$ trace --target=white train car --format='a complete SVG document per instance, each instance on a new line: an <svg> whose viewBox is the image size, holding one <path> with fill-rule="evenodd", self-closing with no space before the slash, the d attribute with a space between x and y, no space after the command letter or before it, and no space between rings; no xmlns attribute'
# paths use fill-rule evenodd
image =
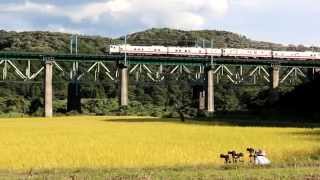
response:
<svg viewBox="0 0 320 180"><path fill-rule="evenodd" d="M124 53L126 52L128 54L138 54L151 55L155 54L160 55L166 55L167 53L167 48L163 46L137 46L125 45L121 45L120 48L120 53Z"/></svg>
<svg viewBox="0 0 320 180"><path fill-rule="evenodd" d="M292 51L273 51L273 58L280 59L288 59L303 60L307 60L320 59L320 53L308 51L304 52Z"/></svg>
<svg viewBox="0 0 320 180"><path fill-rule="evenodd" d="M313 59L316 60L320 60L320 52L313 52Z"/></svg>
<svg viewBox="0 0 320 180"><path fill-rule="evenodd" d="M220 57L222 56L222 49L207 48L206 47L206 52L207 56L211 56Z"/></svg>
<svg viewBox="0 0 320 180"><path fill-rule="evenodd" d="M117 54L120 53L120 46L118 45L110 45L109 52L111 54L115 54L113 53Z"/></svg>
<svg viewBox="0 0 320 180"><path fill-rule="evenodd" d="M226 48L222 50L223 56L230 57L237 57L254 58L271 58L272 56L272 51L270 50L251 49L240 49L230 48Z"/></svg>
<svg viewBox="0 0 320 180"><path fill-rule="evenodd" d="M206 49L202 48L194 47L168 47L168 53L169 55L184 56L206 56L207 52L206 53Z"/></svg>

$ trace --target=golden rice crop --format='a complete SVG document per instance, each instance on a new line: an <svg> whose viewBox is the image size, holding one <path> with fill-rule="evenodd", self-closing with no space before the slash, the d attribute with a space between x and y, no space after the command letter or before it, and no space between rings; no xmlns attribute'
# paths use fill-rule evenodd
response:
<svg viewBox="0 0 320 180"><path fill-rule="evenodd" d="M193 123L163 122L156 119L147 122L131 117L127 117L125 122L122 117L57 117L59 118L47 119L38 118L0 119L0 169L13 170L64 168L70 169L75 168L134 168L168 166L184 166L204 164L220 164L224 162L217 156L221 153L234 149L244 152L248 146L260 147L267 151L271 160L275 163L293 159L293 155L299 155L304 158L320 149L320 145L316 136L312 135L315 131L319 132L319 129L285 128L239 127L217 126Z"/></svg>

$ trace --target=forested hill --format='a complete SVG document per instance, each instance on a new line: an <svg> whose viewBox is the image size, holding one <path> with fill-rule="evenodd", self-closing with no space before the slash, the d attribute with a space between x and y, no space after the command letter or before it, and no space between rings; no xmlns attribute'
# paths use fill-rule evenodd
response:
<svg viewBox="0 0 320 180"><path fill-rule="evenodd" d="M186 46L193 46L197 45L202 46L204 42L206 47L211 47L211 39L213 42L213 46L220 48L224 47L241 48L257 48L261 49L288 50L306 50L306 48L302 46L285 46L278 44L267 42L255 41L250 39L243 35L225 31L206 30L196 31L187 31L164 28L153 28L145 31L134 33L128 36L128 43L139 45L163 45ZM64 33L48 32L35 31L33 32L7 32L1 29L0 34L0 51L16 51L39 52L50 52L69 53L70 39L71 34ZM99 53L97 54L105 53L107 47L111 42L112 44L124 42L124 37L114 38L112 39L107 37L93 36L80 36L80 45L79 49L80 53Z"/></svg>
<svg viewBox="0 0 320 180"><path fill-rule="evenodd" d="M71 34L64 33L35 31L31 32L11 32L13 31L8 32L1 30L0 33L0 51L12 51L35 52L47 52L70 53L70 40ZM80 53L105 53L106 44L109 44L111 38L107 38L96 36L80 36Z"/></svg>
<svg viewBox="0 0 320 180"><path fill-rule="evenodd" d="M280 44L258 41L251 40L243 35L225 31L208 30L190 31L177 30L165 28L158 29L154 28L141 32L135 33L129 36L129 43L135 44L154 45L154 44L161 45L186 46L193 46L196 44L203 47L203 41L206 47L211 47L211 41L213 41L213 46L220 48L228 47L237 48L241 48L278 49L283 49L287 48Z"/></svg>

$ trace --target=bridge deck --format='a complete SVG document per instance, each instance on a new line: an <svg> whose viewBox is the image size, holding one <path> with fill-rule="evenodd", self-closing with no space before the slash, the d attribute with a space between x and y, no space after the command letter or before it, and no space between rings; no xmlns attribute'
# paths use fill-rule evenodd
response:
<svg viewBox="0 0 320 180"><path fill-rule="evenodd" d="M128 56L127 59L130 64L164 64L173 65L177 64L200 65L209 65L212 61L215 64L221 64L244 65L272 65L274 64L283 66L316 67L320 67L320 61L316 60L310 60L306 61L298 60L269 59L250 59L215 57L211 62L211 57L183 57L161 56ZM113 55L107 54L103 55L87 54L77 54L79 55L71 54L47 53L35 53L13 52L0 52L0 59L30 60L44 60L44 58L48 57L52 58L56 61L77 61L90 62L94 61L115 62L124 61L124 55Z"/></svg>

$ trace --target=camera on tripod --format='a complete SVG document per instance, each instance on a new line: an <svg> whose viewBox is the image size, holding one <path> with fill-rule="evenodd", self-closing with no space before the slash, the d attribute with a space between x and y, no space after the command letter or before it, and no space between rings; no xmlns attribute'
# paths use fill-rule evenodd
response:
<svg viewBox="0 0 320 180"><path fill-rule="evenodd" d="M244 154L242 153L237 153L236 151L232 150L233 151L228 151L227 154L220 154L220 158L223 158L225 160L225 164L232 163L244 162L242 158L243 156L244 158Z"/></svg>
<svg viewBox="0 0 320 180"><path fill-rule="evenodd" d="M238 153L235 151L229 151L228 154L231 155L232 159L232 161L233 163L244 162L241 158L245 155L242 153Z"/></svg>
<svg viewBox="0 0 320 180"><path fill-rule="evenodd" d="M220 154L220 158L223 158L225 160L225 164L231 163L231 162L229 154Z"/></svg>
<svg viewBox="0 0 320 180"><path fill-rule="evenodd" d="M250 163L256 162L255 161L255 160L257 156L257 151L253 148L249 147L246 149L249 153L249 157Z"/></svg>

